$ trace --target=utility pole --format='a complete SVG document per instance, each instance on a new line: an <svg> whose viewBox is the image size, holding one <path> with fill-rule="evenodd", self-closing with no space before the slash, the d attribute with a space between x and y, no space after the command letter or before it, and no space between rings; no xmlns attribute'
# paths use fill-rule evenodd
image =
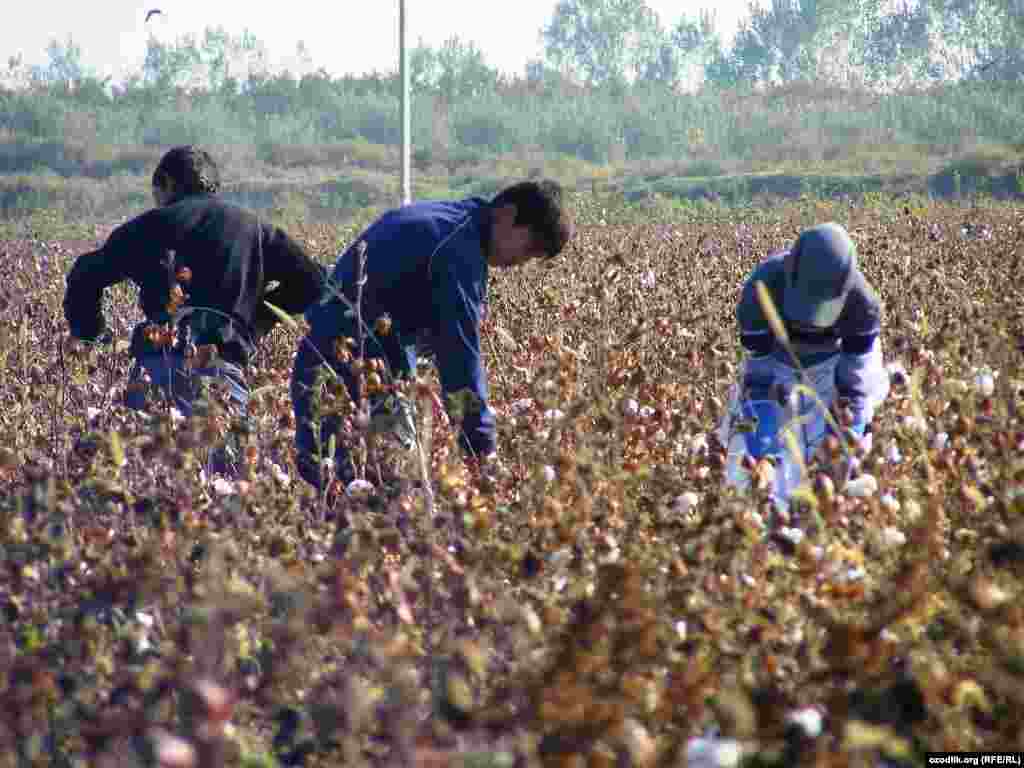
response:
<svg viewBox="0 0 1024 768"><path fill-rule="evenodd" d="M400 60L399 64L401 85L401 202L403 206L411 203L410 161L411 157L411 120L410 97L410 76L407 47L407 25L406 0L399 0L399 34Z"/></svg>

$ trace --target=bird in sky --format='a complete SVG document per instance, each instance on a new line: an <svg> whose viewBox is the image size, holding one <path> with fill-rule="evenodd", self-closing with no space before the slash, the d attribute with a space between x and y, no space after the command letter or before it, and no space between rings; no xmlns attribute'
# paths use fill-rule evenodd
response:
<svg viewBox="0 0 1024 768"><path fill-rule="evenodd" d="M159 9L150 9L146 15L145 20L147 24L151 17L158 14L162 14L162 11Z"/></svg>

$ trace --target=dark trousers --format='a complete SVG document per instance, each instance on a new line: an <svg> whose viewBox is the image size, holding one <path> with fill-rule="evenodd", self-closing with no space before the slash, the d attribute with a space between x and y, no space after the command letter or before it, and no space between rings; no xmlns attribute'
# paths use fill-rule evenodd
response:
<svg viewBox="0 0 1024 768"><path fill-rule="evenodd" d="M184 356L179 352L170 351L137 357L130 374L130 383L142 383L146 377L158 387L162 395L171 399L172 404L186 417L191 416L193 404L200 391L200 382L204 379L214 379L226 383L231 402L239 415L243 415L247 410L250 395L241 369L236 365L221 361L214 366L189 370L185 364ZM147 406L145 391L130 386L125 399L129 407L139 410L145 410Z"/></svg>
<svg viewBox="0 0 1024 768"><path fill-rule="evenodd" d="M147 388L130 385L144 383L146 378L157 387L161 397L170 399L172 405L187 418L192 414L194 403L202 389L201 383L205 380L215 380L224 383L228 390L232 416L246 418L250 394L241 369L234 364L222 362L210 367L188 370L182 353L170 351L166 353L148 354L137 357L130 374L130 384L125 397L125 405L138 410L147 410L151 401L147 400ZM208 469L215 473L233 476L239 471L241 456L238 448L230 437L226 443L214 448L209 455Z"/></svg>
<svg viewBox="0 0 1024 768"><path fill-rule="evenodd" d="M350 367L340 362L334 354L333 343L318 342L312 335L300 341L293 367L291 382L291 392L296 428L296 461L299 474L316 489L321 489L331 470L336 478L347 484L356 478L349 450L339 435L342 419L339 414L314 414L318 394L315 390L318 374L323 382L337 376L343 381L351 399L356 400L356 379ZM384 359L387 363L393 377L408 376L416 369L416 344L401 345L396 337L387 337L383 340L367 339L365 359ZM335 442L333 463L329 463L328 448L333 437Z"/></svg>

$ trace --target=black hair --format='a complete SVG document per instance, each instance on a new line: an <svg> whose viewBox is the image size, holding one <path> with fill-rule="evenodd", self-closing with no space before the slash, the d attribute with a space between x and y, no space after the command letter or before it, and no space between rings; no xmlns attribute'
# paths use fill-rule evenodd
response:
<svg viewBox="0 0 1024 768"><path fill-rule="evenodd" d="M152 182L154 186L161 185L164 179L171 179L174 183L177 197L199 194L216 194L221 188L220 170L216 162L208 152L193 145L184 145L172 148L163 156L153 174Z"/></svg>
<svg viewBox="0 0 1024 768"><path fill-rule="evenodd" d="M504 189L495 196L491 202L492 208L511 204L516 206L515 226L528 226L549 258L553 258L559 254L574 234L575 226L570 212L564 204L564 193L560 183L552 180L531 180L518 183Z"/></svg>

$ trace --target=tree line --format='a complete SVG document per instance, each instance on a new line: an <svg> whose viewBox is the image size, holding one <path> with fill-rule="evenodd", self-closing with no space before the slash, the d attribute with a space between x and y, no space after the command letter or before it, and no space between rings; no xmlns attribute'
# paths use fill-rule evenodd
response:
<svg viewBox="0 0 1024 768"><path fill-rule="evenodd" d="M455 35L436 48L421 42L410 51L415 143L424 149L505 151L514 146L537 143L598 161L620 151L631 157L671 153L693 144L693 135L720 140L736 128L715 125L714 95L727 89L760 91L803 84L888 94L984 84L1015 90L1024 73L1024 0L774 0L752 3L726 46L710 10L666 22L642 0L559 0L541 31L543 55L519 73L504 73L489 64L480 47ZM190 140L254 143L312 143L360 139L387 145L398 142L398 76L394 71L336 76L315 67L301 43L297 53L304 72L272 71L266 46L247 31L235 36L219 26L166 43L150 37L141 69L118 84L89 70L73 37L49 43L47 64L30 68L14 57L0 79L0 135L21 140L81 140L117 144L163 144ZM938 140L931 105L920 121L924 141ZM1005 111L1006 97L984 102ZM911 123L891 114L904 132Z"/></svg>

